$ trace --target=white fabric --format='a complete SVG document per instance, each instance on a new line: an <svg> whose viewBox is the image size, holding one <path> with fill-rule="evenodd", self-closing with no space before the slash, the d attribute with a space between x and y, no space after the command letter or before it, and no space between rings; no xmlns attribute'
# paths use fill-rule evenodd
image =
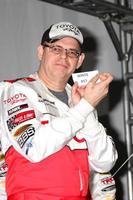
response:
<svg viewBox="0 0 133 200"><path fill-rule="evenodd" d="M18 152L19 151L25 157L33 162L37 162L56 152L62 148L70 142L77 132L81 132L82 137L86 139L89 151L89 158L91 163L92 163L91 167L97 171L108 171L114 164L117 158L117 154L114 146L109 136L107 136L104 128L98 121L93 112L94 108L83 99L75 106L70 108L51 94L47 88L41 82L35 74L34 77L38 80L31 82L21 81L21 80L14 83L1 83L1 91L0 113L2 113L0 121L2 129L1 141L2 141L3 150L4 154L12 144ZM28 125L33 135L26 140L22 148L20 144L19 137L15 137L16 133ZM34 110L36 118L32 117L30 119L26 115L26 120L23 120L16 125L11 119L20 120L17 115L23 111L28 112L33 115ZM11 115L7 114L16 107L20 109L20 110L14 114L14 111ZM28 105L28 108L21 110L20 107L24 104ZM70 99L70 89L68 85L66 89ZM48 121L49 123L44 126L40 122L43 121ZM44 132L45 134L45 141L44 138Z"/></svg>
<svg viewBox="0 0 133 200"><path fill-rule="evenodd" d="M115 200L116 198L116 190L115 181L114 179L109 172L104 174L96 173L97 172L92 172L91 175L90 183L90 187L92 198L94 200Z"/></svg>
<svg viewBox="0 0 133 200"><path fill-rule="evenodd" d="M76 39L82 44L83 42L83 38L82 34L78 28L74 25L69 22L59 22L61 23L57 23L52 26L49 33L49 37L52 39L58 39L66 36L75 38Z"/></svg>
<svg viewBox="0 0 133 200"><path fill-rule="evenodd" d="M113 166L117 158L117 152L110 136L107 135L104 127L99 123L97 118L97 114L93 107L83 98L76 106L72 106L71 99L71 88L68 84L66 87L66 90L69 97L69 107L54 96L45 86L38 77L37 74L30 75L30 78L35 78L35 81L27 81L23 79L13 83L7 82L0 82L0 113L3 113L0 117L0 121L1 133L0 137L2 145L2 150L5 154L9 147L12 146L21 154L28 159L33 162L38 162L52 154L58 151L66 145L67 145L72 149L76 149L77 147L74 142L73 136L75 136L79 139L85 138L86 142L84 142L80 148L84 149L88 148L89 154L88 154L90 162L91 170L99 172L106 172L110 170ZM42 122L46 122L45 126Z"/></svg>

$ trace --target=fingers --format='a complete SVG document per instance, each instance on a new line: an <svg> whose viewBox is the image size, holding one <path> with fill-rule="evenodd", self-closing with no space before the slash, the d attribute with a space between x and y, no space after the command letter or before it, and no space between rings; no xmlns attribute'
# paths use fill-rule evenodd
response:
<svg viewBox="0 0 133 200"><path fill-rule="evenodd" d="M87 85L85 91L84 97L91 105L95 107L96 105L100 103L103 98L107 96L109 89L109 85L112 80L113 80L113 76L109 73L101 73L97 75L93 78L91 80ZM100 81L97 80L101 79L100 80Z"/></svg>
<svg viewBox="0 0 133 200"><path fill-rule="evenodd" d="M82 93L80 90L80 89L77 82L73 84L75 85L72 86L72 91L71 95L73 104L75 105L79 102L82 97L83 94Z"/></svg>
<svg viewBox="0 0 133 200"><path fill-rule="evenodd" d="M105 81L109 83L113 80L113 76L109 73L102 73L98 75L100 76L99 77L101 81Z"/></svg>
<svg viewBox="0 0 133 200"><path fill-rule="evenodd" d="M78 84L79 83L75 82L72 87L72 94L75 94L77 90L78 86Z"/></svg>
<svg viewBox="0 0 133 200"><path fill-rule="evenodd" d="M109 89L109 85L113 79L113 76L109 73L99 73L90 80L86 86L78 86L78 83L75 83L72 88L72 96L74 104L76 104L81 100L79 99L84 98L94 107L99 104L104 97L107 96Z"/></svg>
<svg viewBox="0 0 133 200"><path fill-rule="evenodd" d="M96 83L97 82L99 78L99 74L96 75L88 82L92 83Z"/></svg>
<svg viewBox="0 0 133 200"><path fill-rule="evenodd" d="M109 73L101 73L97 74L94 78L92 78L90 82L93 84L94 84L109 85L112 81L113 80L113 76Z"/></svg>
<svg viewBox="0 0 133 200"><path fill-rule="evenodd" d="M99 73L100 82L98 83L100 87L104 89L105 97L108 93L109 89L109 85L112 81L113 80L113 76L109 73L101 73L100 75Z"/></svg>

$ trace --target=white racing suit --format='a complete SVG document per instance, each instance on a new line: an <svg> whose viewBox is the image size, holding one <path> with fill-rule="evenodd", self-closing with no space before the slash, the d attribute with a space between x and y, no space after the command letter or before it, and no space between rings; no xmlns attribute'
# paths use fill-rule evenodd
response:
<svg viewBox="0 0 133 200"><path fill-rule="evenodd" d="M37 73L25 78L13 81L0 82L0 119L2 151L5 157L8 168L6 190L9 200L13 200L16 199L17 195L26 194L28 200L30 195L41 190L41 199L49 198L50 200L59 199L86 200L87 196L89 176L89 165L94 172L104 173L109 171L114 165L117 159L117 152L111 137L107 135L104 127L98 121L96 112L92 106L84 99L81 99L79 103L75 106L72 105L71 100L71 89L70 85L66 85L66 91L69 97L69 106L68 106L55 97L45 86L38 77ZM37 176L39 181L36 183ZM45 197L45 193L49 195ZM64 180L62 182L62 176ZM88 197L89 200L92 198Z"/></svg>

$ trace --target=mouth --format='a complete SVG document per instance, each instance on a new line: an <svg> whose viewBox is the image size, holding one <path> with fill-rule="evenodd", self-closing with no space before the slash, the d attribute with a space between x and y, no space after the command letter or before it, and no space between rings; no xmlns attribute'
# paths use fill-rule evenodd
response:
<svg viewBox="0 0 133 200"><path fill-rule="evenodd" d="M57 66L61 66L62 68L66 68L67 70L68 66L68 65L64 63L57 63Z"/></svg>

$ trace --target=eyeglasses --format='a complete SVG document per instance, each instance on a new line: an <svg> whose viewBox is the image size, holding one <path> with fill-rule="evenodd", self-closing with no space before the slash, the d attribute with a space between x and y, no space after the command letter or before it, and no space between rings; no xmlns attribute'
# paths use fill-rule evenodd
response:
<svg viewBox="0 0 133 200"><path fill-rule="evenodd" d="M51 45L47 43L44 43L44 47L49 47L52 53L59 55L60 55L65 51L68 57L73 58L77 58L81 55L81 51L80 50L72 49L66 49L59 45Z"/></svg>

